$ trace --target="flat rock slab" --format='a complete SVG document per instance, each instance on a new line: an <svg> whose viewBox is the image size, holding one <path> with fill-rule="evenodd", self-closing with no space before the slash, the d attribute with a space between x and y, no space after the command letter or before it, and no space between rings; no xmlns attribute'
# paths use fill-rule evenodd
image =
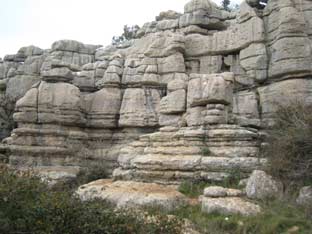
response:
<svg viewBox="0 0 312 234"><path fill-rule="evenodd" d="M186 204L188 200L184 195L177 191L177 186L169 186L161 185L153 183L144 183L129 181L117 181L113 182L112 180L98 180L88 184L80 186L76 192L76 193L81 199L85 201L95 199L101 199L114 204L120 208L155 207L160 207L166 210L172 210L178 207L178 206Z"/></svg>
<svg viewBox="0 0 312 234"><path fill-rule="evenodd" d="M242 191L237 189L225 188L218 186L211 186L204 189L204 196L207 197L215 197L213 198L220 197L239 197L244 195L244 191L243 193Z"/></svg>
<svg viewBox="0 0 312 234"><path fill-rule="evenodd" d="M17 169L20 171L29 171L29 170L39 177L50 186L52 187L58 183L70 183L76 179L78 174L80 170L80 167L70 166L50 166L48 167L40 166L35 168L21 167Z"/></svg>
<svg viewBox="0 0 312 234"><path fill-rule="evenodd" d="M261 210L260 206L244 200L242 198L236 197L214 198L201 197L202 207L202 212L208 213L217 213L225 215L237 215L250 216L255 215L261 212Z"/></svg>
<svg viewBox="0 0 312 234"><path fill-rule="evenodd" d="M55 181L60 181L63 179L65 180L69 178L76 178L77 174L79 173L80 169L79 167L61 166L56 166L54 167L39 167L35 169L34 168L34 172L38 174L40 177L48 179Z"/></svg>

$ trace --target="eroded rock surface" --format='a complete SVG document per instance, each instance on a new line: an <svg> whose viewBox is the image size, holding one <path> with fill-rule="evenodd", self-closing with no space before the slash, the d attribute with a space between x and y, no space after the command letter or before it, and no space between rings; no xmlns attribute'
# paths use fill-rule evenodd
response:
<svg viewBox="0 0 312 234"><path fill-rule="evenodd" d="M10 97L16 101L15 121L17 126L4 142L10 153L10 164L19 167L89 167L100 162L105 163L116 179L176 184L184 180L224 180L232 169L237 169L247 176L255 169L261 169L267 160L259 157L263 132L274 123L273 116L279 104L302 100L307 103L312 103L311 81L312 71L312 52L311 48L312 34L311 0L270 0L265 7L259 7L260 1L244 1L238 11L229 13L220 9L211 0L191 0L185 6L184 13L169 11L160 13L155 21L144 24L137 33L136 38L121 45L104 47L68 40L56 41L48 51L34 46L23 47L15 54L6 56L0 62L0 96ZM2 138L7 136L5 120L0 119Z"/></svg>
<svg viewBox="0 0 312 234"><path fill-rule="evenodd" d="M82 200L86 200L101 199L108 202L115 204L118 208L151 207L160 207L166 210L173 210L182 205L185 205L187 201L186 197L177 191L175 186L165 186L152 183L142 183L126 181L121 181L113 182L110 180L98 180L82 186L78 189L76 193Z"/></svg>
<svg viewBox="0 0 312 234"><path fill-rule="evenodd" d="M283 186L281 182L275 181L271 176L267 174L263 171L258 170L254 170L247 182L246 188L246 192L248 197L254 199L262 199L279 198L282 194L283 190Z"/></svg>
<svg viewBox="0 0 312 234"><path fill-rule="evenodd" d="M255 215L261 212L261 208L260 206L249 201L243 198L244 194L241 190L235 189L225 188L217 186L211 186L204 189L204 195L199 198L202 208L202 212L209 213L207 214L213 213L217 213L225 215L239 215L248 216Z"/></svg>

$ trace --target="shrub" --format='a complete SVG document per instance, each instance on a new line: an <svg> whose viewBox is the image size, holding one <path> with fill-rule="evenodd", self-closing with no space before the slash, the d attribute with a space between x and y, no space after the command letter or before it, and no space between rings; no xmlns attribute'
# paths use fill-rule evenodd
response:
<svg viewBox="0 0 312 234"><path fill-rule="evenodd" d="M202 148L201 149L201 154L204 156L210 156L211 154L211 152L209 148L208 147L204 147Z"/></svg>
<svg viewBox="0 0 312 234"><path fill-rule="evenodd" d="M222 185L220 186L231 188L238 188L239 186L239 182L244 178L246 178L246 174L243 173L240 168L238 168L234 167L228 171L229 175L229 176L224 179L220 184Z"/></svg>
<svg viewBox="0 0 312 234"><path fill-rule="evenodd" d="M204 189L210 186L220 186L228 188L238 188L239 186L239 181L243 178L240 170L235 168L235 169L229 171L229 177L228 177L221 181L214 181L186 180L181 183L178 188L178 191L190 198L196 198L202 195L203 195Z"/></svg>
<svg viewBox="0 0 312 234"><path fill-rule="evenodd" d="M231 11L230 4L231 4L230 0L222 0L221 5L223 9L227 11Z"/></svg>
<svg viewBox="0 0 312 234"><path fill-rule="evenodd" d="M197 196L203 195L203 192L205 188L211 185L210 183L202 181L183 181L179 186L178 190L183 194L189 197L194 198L199 197Z"/></svg>
<svg viewBox="0 0 312 234"><path fill-rule="evenodd" d="M79 185L88 183L99 179L103 179L108 178L110 174L109 174L107 166L105 162L98 162L85 166L87 167L82 168L80 172L79 172L77 176L77 180Z"/></svg>
<svg viewBox="0 0 312 234"><path fill-rule="evenodd" d="M100 163L95 166L96 165L90 165L81 169L80 170L76 177L71 178L64 180L57 181L56 183L49 187L54 191L62 191L66 190L74 192L80 185L86 184L96 180L109 178L109 174L106 167L104 163Z"/></svg>
<svg viewBox="0 0 312 234"><path fill-rule="evenodd" d="M123 32L121 36L114 36L112 39L112 44L114 45L118 45L123 43L127 41L129 41L135 38L136 36L136 34L140 28L138 25L128 26L129 25L124 25Z"/></svg>
<svg viewBox="0 0 312 234"><path fill-rule="evenodd" d="M278 110L275 116L275 125L269 132L269 138L268 140L269 144L264 152L269 161L268 166L268 172L272 175L280 179L286 183L284 184L295 184L299 185L306 184L311 184L312 180L312 107L299 102L295 102L290 105L284 106L279 106Z"/></svg>
<svg viewBox="0 0 312 234"><path fill-rule="evenodd" d="M146 214L142 215L142 212L129 210L117 210L109 204L99 201L82 202L68 191L54 191L49 190L48 186L37 177L31 176L27 173L19 175L3 166L0 170L0 233L58 234L120 234L143 233L180 233L180 225L177 219L172 219L165 215L160 214L151 218Z"/></svg>
<svg viewBox="0 0 312 234"><path fill-rule="evenodd" d="M0 96L0 141L5 138L9 136L15 125L13 118L13 116L15 108L15 102L17 101L12 99L12 98L5 96Z"/></svg>

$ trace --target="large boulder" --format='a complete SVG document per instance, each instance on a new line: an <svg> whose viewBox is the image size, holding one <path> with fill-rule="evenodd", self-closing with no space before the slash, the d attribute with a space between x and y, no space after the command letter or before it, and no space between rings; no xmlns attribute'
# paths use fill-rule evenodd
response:
<svg viewBox="0 0 312 234"><path fill-rule="evenodd" d="M243 199L242 196L245 194L241 190L233 189L226 188L218 186L211 186L204 189L204 196L200 196L200 200L202 207L202 212L209 213L207 214L214 213L219 213L225 215L240 215L247 216L256 215L262 211L259 205L250 202Z"/></svg>
<svg viewBox="0 0 312 234"><path fill-rule="evenodd" d="M225 215L237 215L250 216L259 214L261 210L259 206L252 203L244 200L238 197L216 198L208 198L204 197L206 198L202 198L202 211L209 214L214 213L219 213Z"/></svg>
<svg viewBox="0 0 312 234"><path fill-rule="evenodd" d="M227 104L231 104L233 99L233 74L229 73L225 73L221 74L213 74L209 75L193 74L191 75L188 87L188 95L187 97L188 105L192 107L199 106L205 106L210 103L212 104L217 103Z"/></svg>
<svg viewBox="0 0 312 234"><path fill-rule="evenodd" d="M96 50L102 46L100 45L92 45L84 44L80 42L72 40L59 40L61 41L57 41L52 44L52 51L65 51L76 52L86 54L95 54Z"/></svg>
<svg viewBox="0 0 312 234"><path fill-rule="evenodd" d="M273 198L278 198L281 196L282 192L282 187L283 187L281 183L274 180L271 176L267 174L263 171L257 170L253 171L253 172L248 180L246 188L246 193L249 198L255 199L259 199L261 200Z"/></svg>
<svg viewBox="0 0 312 234"><path fill-rule="evenodd" d="M182 205L186 204L187 199L184 195L177 191L175 186L167 186L151 183L143 183L128 181L119 181L113 182L110 180L98 180L85 185L80 186L76 192L76 193L83 201L89 200L100 199L114 204L120 208L147 207L161 207L167 210L173 210Z"/></svg>
<svg viewBox="0 0 312 234"><path fill-rule="evenodd" d="M312 208L312 186L308 186L301 188L301 190L300 190L298 198L297 197L296 201L299 205L306 206L311 206Z"/></svg>
<svg viewBox="0 0 312 234"><path fill-rule="evenodd" d="M192 25L197 25L203 28L212 29L222 29L225 27L223 22L222 19L222 12L217 6L215 3L209 0L193 0L191 1L185 5L184 10L185 14L183 14L180 18L180 27L186 27Z"/></svg>

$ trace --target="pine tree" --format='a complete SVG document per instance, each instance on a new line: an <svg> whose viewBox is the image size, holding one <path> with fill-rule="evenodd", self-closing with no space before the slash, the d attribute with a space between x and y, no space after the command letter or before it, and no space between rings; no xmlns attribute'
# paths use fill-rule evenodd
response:
<svg viewBox="0 0 312 234"><path fill-rule="evenodd" d="M137 31L141 28L137 25L130 26L126 25L125 25L123 29L123 34L120 36L114 36L112 39L112 43L113 45L117 45L135 38Z"/></svg>
<svg viewBox="0 0 312 234"><path fill-rule="evenodd" d="M223 9L227 11L231 11L230 4L231 4L230 0L222 0L221 5Z"/></svg>

